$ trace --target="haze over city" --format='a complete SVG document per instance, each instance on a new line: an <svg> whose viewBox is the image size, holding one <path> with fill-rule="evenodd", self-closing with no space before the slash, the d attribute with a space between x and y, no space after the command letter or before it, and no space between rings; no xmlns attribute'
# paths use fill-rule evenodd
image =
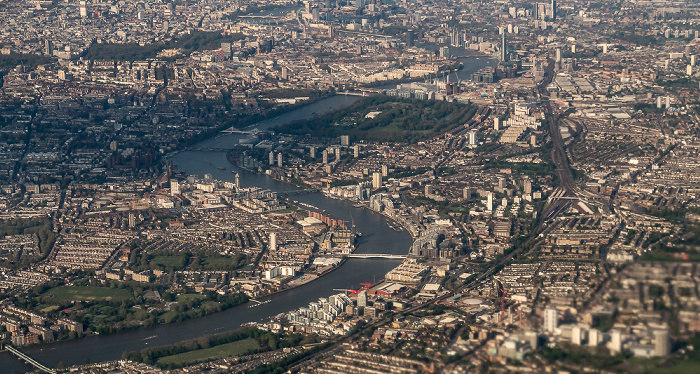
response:
<svg viewBox="0 0 700 374"><path fill-rule="evenodd" d="M692 373L700 370L700 138L700 66L700 5L693 1L651 1L253 0L0 0L0 372L5 373L650 373Z"/></svg>

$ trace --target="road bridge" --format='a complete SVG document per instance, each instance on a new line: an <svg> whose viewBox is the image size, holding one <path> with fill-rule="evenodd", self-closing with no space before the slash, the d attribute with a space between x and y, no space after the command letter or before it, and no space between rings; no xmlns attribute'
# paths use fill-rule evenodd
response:
<svg viewBox="0 0 700 374"><path fill-rule="evenodd" d="M53 369L47 367L35 360L29 356L8 344L5 344L4 347L7 351L13 354L26 362L42 372L53 374L57 372Z"/></svg>
<svg viewBox="0 0 700 374"><path fill-rule="evenodd" d="M243 130L232 128L230 128L228 129L223 130L219 133L226 134L230 134L234 133L239 134L256 134L260 132L261 131L249 130Z"/></svg>
<svg viewBox="0 0 700 374"><path fill-rule="evenodd" d="M363 259L378 258L385 259L402 260L407 258L407 256L405 255L382 254L365 253L363 254L350 254L346 256L349 258L358 258Z"/></svg>
<svg viewBox="0 0 700 374"><path fill-rule="evenodd" d="M234 149L232 148L204 148L198 147L200 148L186 148L185 151L189 151L206 152L228 152Z"/></svg>
<svg viewBox="0 0 700 374"><path fill-rule="evenodd" d="M308 189L304 189L294 190L284 191L278 192L278 195L296 195L306 193L319 192L322 190L318 188L310 188Z"/></svg>

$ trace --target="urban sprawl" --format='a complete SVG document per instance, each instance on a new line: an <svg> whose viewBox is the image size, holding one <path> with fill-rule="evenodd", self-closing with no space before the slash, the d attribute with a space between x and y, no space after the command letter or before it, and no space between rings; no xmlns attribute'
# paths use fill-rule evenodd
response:
<svg viewBox="0 0 700 374"><path fill-rule="evenodd" d="M273 373L579 373L679 373L700 371L700 62L700 4L692 1L652 0L616 1L288 0L0 0L0 320L1 358L40 372L130 373ZM352 261L395 261L394 269L347 289L331 288L307 305L191 340L114 352L112 361L44 363L35 345L60 348L62 343L206 317L228 309L259 308L284 292L316 285ZM344 206L382 216L382 228L411 238L399 255L376 247L362 251L362 240L378 240L342 212L323 210L303 197L343 200ZM184 172L178 160L224 153L223 161ZM286 184L286 192L253 185L245 180L255 174ZM341 98L344 105L297 116L314 105ZM225 146L201 145L206 139L230 139Z"/></svg>

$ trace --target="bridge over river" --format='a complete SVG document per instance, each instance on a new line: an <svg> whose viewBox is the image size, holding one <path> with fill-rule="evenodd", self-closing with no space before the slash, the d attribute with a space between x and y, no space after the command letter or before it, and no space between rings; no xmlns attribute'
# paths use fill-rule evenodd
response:
<svg viewBox="0 0 700 374"><path fill-rule="evenodd" d="M365 259L376 258L383 259L402 260L407 258L407 256L405 255L386 254L368 253L365 253L361 254L348 254L347 257L350 258L356 258Z"/></svg>
<svg viewBox="0 0 700 374"><path fill-rule="evenodd" d="M57 372L53 369L49 368L45 366L29 356L10 345L5 343L4 347L7 351L13 354L39 370L43 372L53 374Z"/></svg>

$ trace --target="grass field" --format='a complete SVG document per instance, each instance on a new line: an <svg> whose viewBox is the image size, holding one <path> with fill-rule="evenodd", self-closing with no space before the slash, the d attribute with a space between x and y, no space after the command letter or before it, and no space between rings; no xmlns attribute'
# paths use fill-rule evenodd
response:
<svg viewBox="0 0 700 374"><path fill-rule="evenodd" d="M226 256L207 256L202 259L202 264L205 269L218 270L233 270L245 265L246 261L246 256L239 255L230 257Z"/></svg>
<svg viewBox="0 0 700 374"><path fill-rule="evenodd" d="M200 300L206 298L206 296L198 294L181 294L177 296L177 301L182 302L184 302L192 300Z"/></svg>
<svg viewBox="0 0 700 374"><path fill-rule="evenodd" d="M691 360L683 361L669 368L654 368L649 372L656 374L675 374L696 373L700 372L700 362Z"/></svg>
<svg viewBox="0 0 700 374"><path fill-rule="evenodd" d="M113 288L86 286L62 286L47 291L45 295L56 297L56 298L70 301L75 300L90 300L105 299L109 301L121 301L129 299L131 296L130 290Z"/></svg>
<svg viewBox="0 0 700 374"><path fill-rule="evenodd" d="M184 267L184 260L185 262L184 256L180 255L181 256L156 256L150 261L159 265L167 267L180 268Z"/></svg>
<svg viewBox="0 0 700 374"><path fill-rule="evenodd" d="M428 139L459 127L472 118L477 110L476 106L449 102L407 99L379 95L364 98L347 107L306 120L293 122L278 126L276 130L283 133L300 135L313 133L317 137L337 137L341 135L349 135L351 140L366 140L377 141L406 142L410 143ZM379 112L376 116L366 117L371 112Z"/></svg>
<svg viewBox="0 0 700 374"><path fill-rule="evenodd" d="M177 365L207 360L212 360L235 356L243 355L251 350L259 348L258 343L253 339L250 338L217 346L210 348L192 351L170 356L159 358L156 364L159 365L166 365L173 364Z"/></svg>
<svg viewBox="0 0 700 374"><path fill-rule="evenodd" d="M42 313L46 313L54 311L60 308L56 305L52 305L40 309L40 310Z"/></svg>

